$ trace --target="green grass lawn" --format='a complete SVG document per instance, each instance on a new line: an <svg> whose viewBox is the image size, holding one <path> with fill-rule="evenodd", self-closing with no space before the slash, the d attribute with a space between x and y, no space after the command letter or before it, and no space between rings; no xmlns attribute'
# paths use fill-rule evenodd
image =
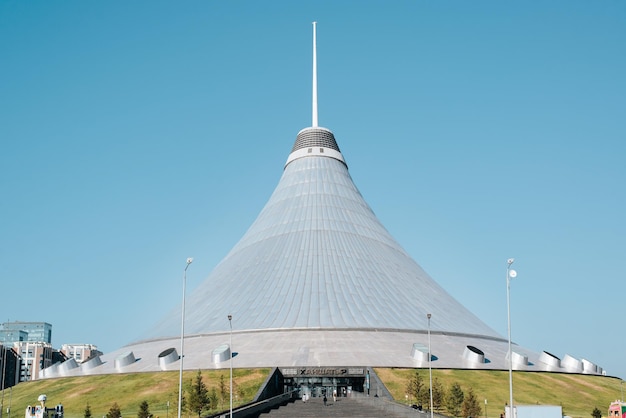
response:
<svg viewBox="0 0 626 418"><path fill-rule="evenodd" d="M610 377L542 372L513 372L513 382L514 404L562 405L563 414L575 418L589 418L596 406L606 417L609 403L620 398L620 379ZM433 379L438 379L446 389L455 382L459 383L465 393L471 387L483 409L483 416L498 418L504 411L504 405L509 403L509 371L465 370L443 370L433 369ZM377 373L397 401L406 401L406 386L410 375L414 374L416 369L375 369ZM418 369L427 387L429 383L429 369ZM485 398L487 402L487 407L485 412Z"/></svg>
<svg viewBox="0 0 626 418"><path fill-rule="evenodd" d="M11 417L23 418L27 405L36 405L39 394L47 394L47 406L52 407L61 402L64 406L66 418L83 418L86 405L90 406L93 418L104 417L114 403L118 403L124 418L136 418L140 403L144 400L148 402L150 412L157 418L175 417L177 413L178 383L178 371L166 372L104 375L51 379L20 383L9 391L5 389L4 402L4 413L11 402ZM620 397L620 379L598 376L532 372L514 372L514 403L526 404L561 405L564 414L576 418L589 418L596 407L606 416L609 404ZM458 381L464 392L471 388L483 407L483 416L498 418L509 398L508 371L458 370L443 370L433 369L433 377L439 380L445 388ZM234 406L250 402L271 371L270 369L233 369L235 393ZM405 402L405 388L409 377L417 369L375 369L377 373L397 401ZM202 377L209 390L215 388L219 394L220 381L224 382L228 394L229 370L202 370ZM197 371L185 371L183 384L188 384L196 377ZM212 411L228 409L229 399L227 395ZM426 385L428 385L428 369L418 369ZM484 399L487 399L487 410L484 409Z"/></svg>
<svg viewBox="0 0 626 418"><path fill-rule="evenodd" d="M50 379L19 383L10 392L5 389L4 406L4 413L11 401L11 418L24 418L26 406L38 404L37 399L40 394L47 394L46 407L53 407L59 403L64 404L65 418L83 418L86 405L90 406L93 418L104 417L114 403L118 404L124 418L136 417L142 400L148 402L150 411L155 417L164 418L177 416L179 372L167 372L103 375ZM272 369L233 369L234 397L234 405L250 402ZM229 409L229 370L218 370L202 371L202 378L209 390L215 388L219 394L220 379L225 383L227 396L212 411ZM186 385L196 378L197 371L184 371L182 384Z"/></svg>

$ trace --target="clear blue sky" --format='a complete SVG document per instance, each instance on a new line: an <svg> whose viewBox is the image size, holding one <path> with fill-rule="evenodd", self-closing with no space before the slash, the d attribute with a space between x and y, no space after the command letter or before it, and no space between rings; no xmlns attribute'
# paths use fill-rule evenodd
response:
<svg viewBox="0 0 626 418"><path fill-rule="evenodd" d="M172 2L150 1L62 2L1 0L0 5L0 234L1 320L45 321L53 324L53 344L93 343L107 353L139 338L162 316L180 303L182 274L187 256L196 258L188 272L188 290L193 291L245 232L274 190L298 130L311 125L311 21L318 20L319 123L334 131L356 185L389 231L435 280L490 326L506 337L506 259L514 256L518 276L511 285L512 340L532 350L589 359L611 374L626 378L626 316L625 312L626 200L626 2L618 1L491 2L405 1L386 2L204 1Z"/></svg>

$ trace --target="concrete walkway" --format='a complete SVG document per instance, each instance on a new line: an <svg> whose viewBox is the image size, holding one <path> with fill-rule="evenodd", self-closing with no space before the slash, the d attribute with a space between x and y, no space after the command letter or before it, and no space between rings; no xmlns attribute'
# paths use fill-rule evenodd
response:
<svg viewBox="0 0 626 418"><path fill-rule="evenodd" d="M388 402L382 399L374 402L361 402L353 398L339 398L334 403L331 397L325 407L322 398L311 398L306 402L299 400L280 407L269 412L261 414L258 418L319 418L323 417L350 418L379 418L383 417L394 418L404 418L408 416L422 417L426 417L426 415L408 407L405 411L394 411L387 407Z"/></svg>

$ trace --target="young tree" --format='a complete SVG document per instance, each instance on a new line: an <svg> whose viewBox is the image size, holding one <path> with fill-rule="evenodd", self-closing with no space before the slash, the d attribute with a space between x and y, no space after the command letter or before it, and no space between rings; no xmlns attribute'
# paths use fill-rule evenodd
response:
<svg viewBox="0 0 626 418"><path fill-rule="evenodd" d="M437 378L434 378L432 387L433 395L433 410L440 410L443 404L445 393L443 385Z"/></svg>
<svg viewBox="0 0 626 418"><path fill-rule="evenodd" d="M412 375L407 383L406 388L406 392L411 399L415 399L419 404L421 395L424 390L424 384L423 379L418 370L416 370L414 375Z"/></svg>
<svg viewBox="0 0 626 418"><path fill-rule="evenodd" d="M224 374L220 375L219 386L220 401L220 405L224 405L223 404L229 392L229 389L226 384Z"/></svg>
<svg viewBox="0 0 626 418"><path fill-rule="evenodd" d="M139 418L149 418L151 415L149 411L149 407L148 402L144 400L144 401L141 402L137 416Z"/></svg>
<svg viewBox="0 0 626 418"><path fill-rule="evenodd" d="M474 393L471 387L467 391L467 393L463 400L462 407L462 416L465 417L479 418L482 413L482 408L477 398Z"/></svg>
<svg viewBox="0 0 626 418"><path fill-rule="evenodd" d="M173 399L174 400L170 402L170 410L177 411L178 409L178 384L177 387L175 391L171 392L170 393L168 397L169 399ZM187 405L185 391L187 388L185 387L182 393L181 400L181 413L185 410Z"/></svg>
<svg viewBox="0 0 626 418"><path fill-rule="evenodd" d="M198 414L198 418L200 418L202 412L205 408L209 408L210 404L210 399L208 393L208 389L203 381L201 372L199 369L192 384L190 388L188 403L189 405L189 409L193 412ZM142 416L137 418L143 418Z"/></svg>
<svg viewBox="0 0 626 418"><path fill-rule="evenodd" d="M464 394L458 382L454 382L445 396L445 403L446 409L449 414L454 417L458 417L461 412L461 407L463 403Z"/></svg>
<svg viewBox="0 0 626 418"><path fill-rule="evenodd" d="M431 389L427 383L424 383L424 384L418 398L418 403L421 405L426 406L430 409L430 391Z"/></svg>
<svg viewBox="0 0 626 418"><path fill-rule="evenodd" d="M596 407L595 407L591 414L593 418L601 418L602 416L602 412Z"/></svg>
<svg viewBox="0 0 626 418"><path fill-rule="evenodd" d="M121 418L121 411L119 406L115 401L114 403L106 415L106 418Z"/></svg>
<svg viewBox="0 0 626 418"><path fill-rule="evenodd" d="M84 411L84 418L91 418L92 416L91 408L90 407L90 406L88 402L87 404Z"/></svg>
<svg viewBox="0 0 626 418"><path fill-rule="evenodd" d="M212 409L217 409L218 401L219 403L219 398L217 390L214 386L210 390L209 398L210 402L210 405Z"/></svg>

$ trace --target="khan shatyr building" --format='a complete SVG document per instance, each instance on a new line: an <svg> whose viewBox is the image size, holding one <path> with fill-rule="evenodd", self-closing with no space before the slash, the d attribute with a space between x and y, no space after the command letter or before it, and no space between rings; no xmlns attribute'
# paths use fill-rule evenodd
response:
<svg viewBox="0 0 626 418"><path fill-rule="evenodd" d="M278 185L257 218L237 244L200 285L186 296L184 323L184 345L181 349L181 306L169 314L144 339L78 365L69 361L44 369L43 377L142 372L179 369L184 347L184 369L221 369L230 367L229 358L232 346L234 368L277 367L291 385L315 384L314 377L341 390L346 387L363 388L368 367L428 367L430 343L432 368L494 369L509 370L508 338L498 334L452 297L427 274L390 235L363 198L350 175L348 165L332 132L318 125L315 35L315 23L313 29L313 97L312 126L300 131L288 156ZM562 359L547 352L537 353L512 344L512 369L517 370L602 374L602 369L592 362L565 354Z"/></svg>

